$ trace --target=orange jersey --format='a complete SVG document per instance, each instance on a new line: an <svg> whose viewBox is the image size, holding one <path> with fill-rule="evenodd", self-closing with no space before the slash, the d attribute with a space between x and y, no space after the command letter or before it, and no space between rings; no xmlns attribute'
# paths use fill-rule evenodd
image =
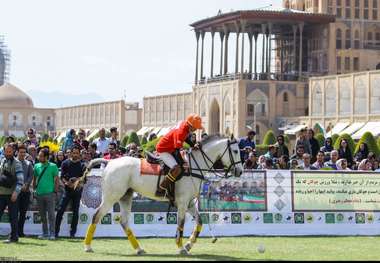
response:
<svg viewBox="0 0 380 263"><path fill-rule="evenodd" d="M172 153L177 149L183 148L183 144L188 137L190 133L190 128L189 124L185 121L182 121L173 129L163 137L160 139L156 147L157 152L160 153L165 152Z"/></svg>

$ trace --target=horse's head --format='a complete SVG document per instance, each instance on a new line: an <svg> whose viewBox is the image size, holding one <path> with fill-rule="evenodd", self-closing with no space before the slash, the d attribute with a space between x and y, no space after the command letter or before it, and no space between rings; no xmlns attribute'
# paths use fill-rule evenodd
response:
<svg viewBox="0 0 380 263"><path fill-rule="evenodd" d="M243 172L243 168L238 143L232 134L231 138L221 138L216 136L209 138L206 142L202 143L203 147L202 148L204 152L208 155L213 162L220 160L227 169L227 173L232 172L233 176L240 177Z"/></svg>

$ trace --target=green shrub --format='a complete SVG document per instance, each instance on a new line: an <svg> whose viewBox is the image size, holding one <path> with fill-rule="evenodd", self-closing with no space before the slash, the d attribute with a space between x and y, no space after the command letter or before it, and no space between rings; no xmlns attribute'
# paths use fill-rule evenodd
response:
<svg viewBox="0 0 380 263"><path fill-rule="evenodd" d="M289 135L283 135L284 137L284 141L285 145L287 145L288 146L290 142L290 140L288 136Z"/></svg>
<svg viewBox="0 0 380 263"><path fill-rule="evenodd" d="M368 145L368 148L370 152L373 152L377 155L375 156L379 156L380 154L379 148L376 141L371 132L366 132L362 137L357 144L355 149L355 153L357 153L359 150L360 144L365 143Z"/></svg>
<svg viewBox="0 0 380 263"><path fill-rule="evenodd" d="M334 145L336 141L339 137L339 135L337 134L333 134L331 137L332 141L332 145Z"/></svg>
<svg viewBox="0 0 380 263"><path fill-rule="evenodd" d="M132 131L129 135L128 142L127 140L127 145L132 144L130 143L134 143L138 146L140 146L140 141L136 132L134 131Z"/></svg>
<svg viewBox="0 0 380 263"><path fill-rule="evenodd" d="M377 144L379 151L380 149L380 137L378 137L377 140ZM360 146L360 145L359 144L359 146Z"/></svg>
<svg viewBox="0 0 380 263"><path fill-rule="evenodd" d="M256 152L258 156L263 155L267 153L269 148L269 145L266 145L262 144L260 145L256 145Z"/></svg>
<svg viewBox="0 0 380 263"><path fill-rule="evenodd" d="M5 142L6 137L5 136L1 136L0 139L0 147L4 147L3 146Z"/></svg>
<svg viewBox="0 0 380 263"><path fill-rule="evenodd" d="M263 140L263 144L266 145L272 145L276 143L277 141L276 137L273 131L274 130L268 130L268 131L265 135Z"/></svg>
<svg viewBox="0 0 380 263"><path fill-rule="evenodd" d="M129 137L127 134L125 134L122 139L121 141L121 145L122 147L126 147Z"/></svg>
<svg viewBox="0 0 380 263"><path fill-rule="evenodd" d="M340 135L333 145L335 150L338 150L340 146L341 141L344 139L346 139L348 141L348 145L350 149L352 154L354 153L355 147L355 143L351 136L350 135L345 133L345 134Z"/></svg>
<svg viewBox="0 0 380 263"><path fill-rule="evenodd" d="M141 145L145 145L147 142L147 137L143 136L141 140Z"/></svg>
<svg viewBox="0 0 380 263"><path fill-rule="evenodd" d="M320 148L324 146L325 140L325 138L323 134L321 133L319 133L315 135L315 138L318 142Z"/></svg>

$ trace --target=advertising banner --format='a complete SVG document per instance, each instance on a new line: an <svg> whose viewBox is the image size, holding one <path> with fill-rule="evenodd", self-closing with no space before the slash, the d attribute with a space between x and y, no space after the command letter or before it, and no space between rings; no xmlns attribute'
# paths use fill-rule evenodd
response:
<svg viewBox="0 0 380 263"><path fill-rule="evenodd" d="M201 187L200 200L200 211L204 227L201 236L210 236L211 232L218 236L233 236L254 235L267 236L332 235L380 235L380 174L376 173L320 171L298 171L276 170L258 171L247 171L239 178L232 177L225 179L210 175ZM131 227L139 237L174 237L177 226L177 215L174 207L168 214L168 203L154 201L135 194L133 199L132 214L129 221ZM101 202L102 170L95 170L91 173L83 190L77 236L84 236L88 225ZM97 228L95 237L121 237L125 235L120 225L120 208L117 202L113 208L101 221ZM25 234L41 234L41 219L34 199L27 216ZM72 217L72 213L69 207L63 218L61 230L61 236L68 236ZM8 213L5 213L1 219L0 226L0 235L9 234L10 229ZM187 215L185 227L185 235L190 235L195 221L191 216Z"/></svg>

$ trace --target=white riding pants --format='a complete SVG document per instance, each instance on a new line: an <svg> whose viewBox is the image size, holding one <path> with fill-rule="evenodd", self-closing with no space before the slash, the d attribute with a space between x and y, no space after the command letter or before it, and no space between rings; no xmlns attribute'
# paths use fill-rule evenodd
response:
<svg viewBox="0 0 380 263"><path fill-rule="evenodd" d="M165 152L161 153L159 153L159 156L164 163L171 169L172 169L179 164L177 162L175 159L172 155L172 154Z"/></svg>

